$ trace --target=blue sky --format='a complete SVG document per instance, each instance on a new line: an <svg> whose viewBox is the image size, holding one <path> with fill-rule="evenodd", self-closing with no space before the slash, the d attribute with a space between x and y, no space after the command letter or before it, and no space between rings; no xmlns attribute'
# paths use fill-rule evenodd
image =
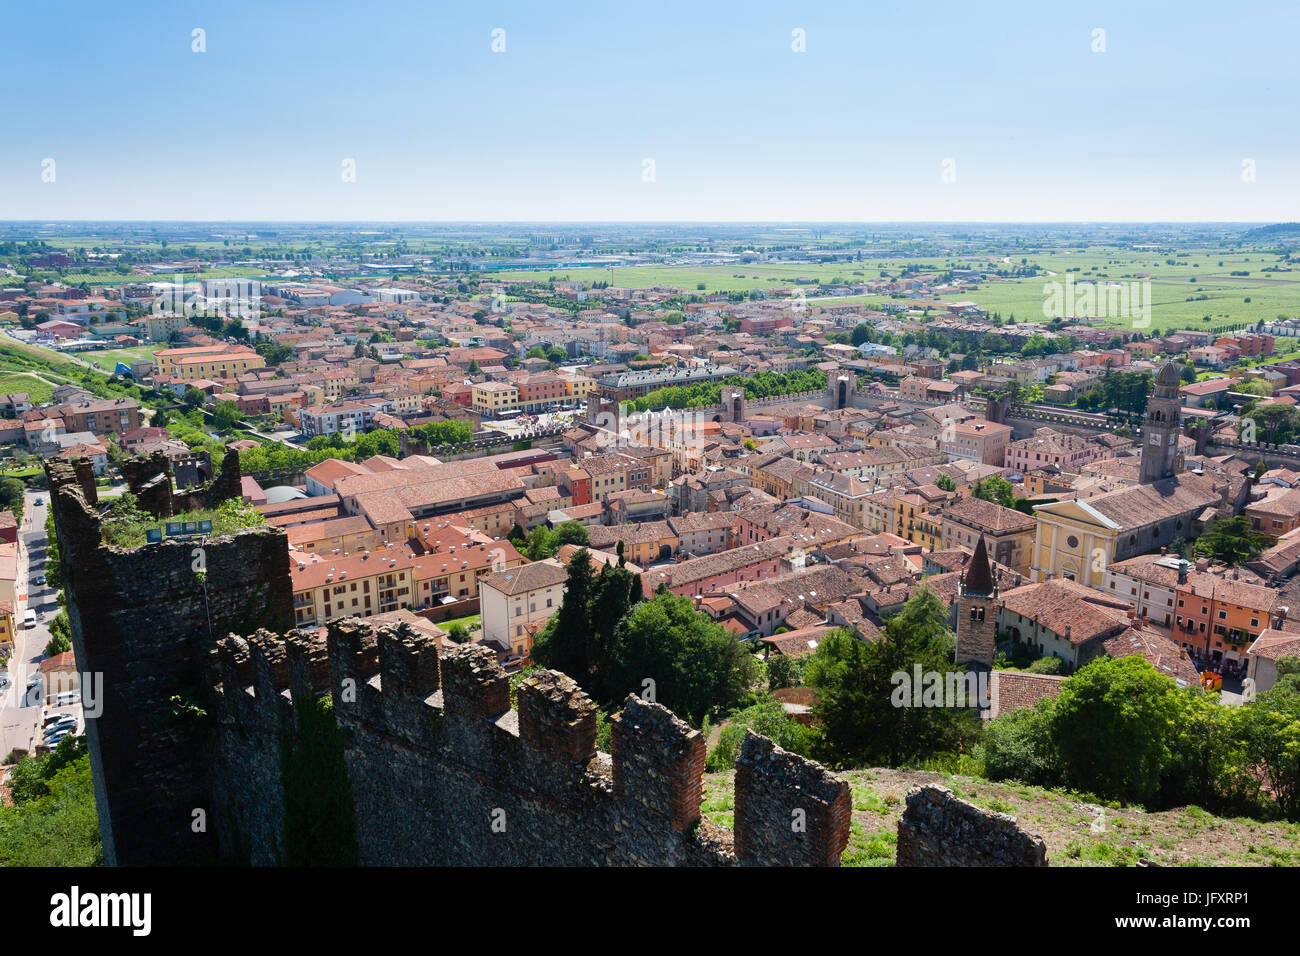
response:
<svg viewBox="0 0 1300 956"><path fill-rule="evenodd" d="M4 135L0 137L0 219L462 220L1300 221L1300 125L1293 63L1300 4L1289 2L856 2L455 3L371 2L9 2L3 4ZM205 30L206 53L191 52L193 29ZM492 30L505 30L505 52L492 52ZM355 160L356 182L343 182L343 160ZM795 29L804 30L806 53L791 50ZM41 182L44 159L54 159L54 182ZM1242 182L1244 160L1254 160L1255 182ZM1105 52L1092 52L1097 28L1105 31ZM642 178L646 159L654 162L654 182Z"/></svg>

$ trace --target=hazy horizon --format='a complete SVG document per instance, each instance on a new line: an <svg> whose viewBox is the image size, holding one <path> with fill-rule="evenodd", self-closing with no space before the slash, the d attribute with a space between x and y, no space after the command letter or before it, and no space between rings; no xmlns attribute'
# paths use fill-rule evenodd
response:
<svg viewBox="0 0 1300 956"><path fill-rule="evenodd" d="M289 0L271 7L242 1L205 9L141 0L131 14L85 0L53 0L6 10L10 48L0 70L11 93L10 130L0 141L0 217L24 221L432 222L1263 223L1300 219L1300 132L1288 111L1296 9L1280 0L1251 5L1249 16L1222 4L1155 2L1138 9L1114 0L1053 5L1011 0L994 9L950 2L922 7L829 3L793 8L774 0L712 5L667 0L650 10L583 2L541 7L509 1L482 8L388 0L362 4Z"/></svg>

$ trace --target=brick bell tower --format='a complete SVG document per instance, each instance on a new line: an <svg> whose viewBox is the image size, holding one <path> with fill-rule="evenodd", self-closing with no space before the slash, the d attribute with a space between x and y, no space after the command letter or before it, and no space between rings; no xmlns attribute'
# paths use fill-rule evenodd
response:
<svg viewBox="0 0 1300 956"><path fill-rule="evenodd" d="M1142 430L1141 465L1141 483L1145 484L1171 477L1177 473L1178 440L1180 435L1181 403L1179 392L1181 382L1177 368L1171 360L1161 368L1156 377L1152 393L1149 398Z"/></svg>
<svg viewBox="0 0 1300 956"><path fill-rule="evenodd" d="M992 668L996 645L996 617L999 604L997 587L982 534L959 587L955 662L961 664Z"/></svg>

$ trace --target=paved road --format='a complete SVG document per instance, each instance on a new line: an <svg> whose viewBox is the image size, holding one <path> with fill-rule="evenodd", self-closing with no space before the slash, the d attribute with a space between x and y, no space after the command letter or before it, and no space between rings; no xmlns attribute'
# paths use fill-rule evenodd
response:
<svg viewBox="0 0 1300 956"><path fill-rule="evenodd" d="M47 554L47 543L44 527L48 505L36 505L36 499L46 500L45 491L28 491L25 497L24 517L20 532L27 558L27 599L24 607L15 611L15 650L8 667L9 684L0 695L0 759L16 747L32 751L40 738L42 720L47 710L43 705L42 687L26 691L28 678L37 672L49 639L48 620L59 612L56 591L36 582L44 570ZM39 621L34 628L24 628L22 622L26 608L34 610ZM73 708L62 708L60 712L71 710L80 718L80 706Z"/></svg>

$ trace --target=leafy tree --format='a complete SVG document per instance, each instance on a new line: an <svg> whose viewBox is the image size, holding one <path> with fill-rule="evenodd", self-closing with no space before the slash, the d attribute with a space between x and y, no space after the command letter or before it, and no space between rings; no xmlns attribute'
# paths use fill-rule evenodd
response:
<svg viewBox="0 0 1300 956"><path fill-rule="evenodd" d="M769 658L766 663L766 667L769 690L776 690L784 688L803 686L807 669L812 659L810 655L794 656L781 654Z"/></svg>
<svg viewBox="0 0 1300 956"><path fill-rule="evenodd" d="M103 859L89 758L82 738L68 737L48 754L24 758L12 770L9 777L13 805L0 807L0 866L94 866L102 864Z"/></svg>
<svg viewBox="0 0 1300 956"><path fill-rule="evenodd" d="M579 522L570 520L560 523L554 530L553 540L555 545L555 550L570 544L584 546L588 545L589 535L587 528Z"/></svg>
<svg viewBox="0 0 1300 956"><path fill-rule="evenodd" d="M1034 706L1015 709L992 721L987 725L984 742L985 772L990 780L1011 779L1038 786L1056 786L1060 784L1061 772L1052 734L1055 697L1044 697Z"/></svg>
<svg viewBox="0 0 1300 956"><path fill-rule="evenodd" d="M1265 397L1270 397L1273 393L1273 386L1263 379L1254 379L1241 382L1232 389L1238 393Z"/></svg>
<svg viewBox="0 0 1300 956"><path fill-rule="evenodd" d="M1294 406L1282 404L1257 405L1241 417L1254 423L1254 440L1269 443L1293 443L1300 434L1300 411ZM1248 437L1249 433L1243 421L1243 435Z"/></svg>
<svg viewBox="0 0 1300 956"><path fill-rule="evenodd" d="M1294 820L1300 818L1300 694L1285 690L1273 689L1258 696L1254 702L1242 709L1240 737L1246 759L1261 771L1279 811L1288 818Z"/></svg>
<svg viewBox="0 0 1300 956"><path fill-rule="evenodd" d="M191 411L202 407L206 399L205 393L196 387L190 386L185 390L182 401L185 407Z"/></svg>
<svg viewBox="0 0 1300 956"><path fill-rule="evenodd" d="M1046 656L1038 659L1032 662L1027 668L1028 672L1037 674L1056 675L1063 673L1064 667L1063 661L1059 657L1053 656Z"/></svg>
<svg viewBox="0 0 1300 956"><path fill-rule="evenodd" d="M763 695L756 703L733 714L721 731L717 743L706 759L706 771L719 772L733 769L747 730L769 738L780 747L790 752L811 755L816 732L788 718L781 702L768 695Z"/></svg>
<svg viewBox="0 0 1300 956"><path fill-rule="evenodd" d="M1210 557L1222 563L1231 565L1240 564L1255 558L1274 543L1275 538L1252 530L1250 520L1245 514L1230 518L1213 520L1207 529L1194 543L1193 550L1196 555Z"/></svg>
<svg viewBox="0 0 1300 956"><path fill-rule="evenodd" d="M45 648L44 652L47 657L52 657L58 654L63 653L72 649L70 622L66 610L61 610L49 623L49 630L51 637Z"/></svg>
<svg viewBox="0 0 1300 956"><path fill-rule="evenodd" d="M1088 664L1063 685L1054 710L1052 727L1055 746L1060 755L1065 782L1074 788L1127 802L1144 802L1158 792L1163 768L1171 757L1170 742L1181 708L1180 694L1172 680L1158 672L1140 655L1116 659L1103 657Z"/></svg>
<svg viewBox="0 0 1300 956"><path fill-rule="evenodd" d="M936 477L935 486L944 491L951 492L955 492L957 487L955 480L949 475L945 473L941 473Z"/></svg>
<svg viewBox="0 0 1300 956"><path fill-rule="evenodd" d="M218 431L228 431L234 429L240 419L240 415L237 402L227 400L216 403L213 413L213 422Z"/></svg>
<svg viewBox="0 0 1300 956"><path fill-rule="evenodd" d="M692 599L663 592L633 606L616 632L610 697L643 692L652 680L656 700L696 725L710 710L733 707L745 698L756 677L757 665L737 639L707 615L696 610Z"/></svg>
<svg viewBox="0 0 1300 956"><path fill-rule="evenodd" d="M972 496L1010 508L1014 507L1016 503L1016 498L1013 485L1004 478L994 475L980 481L973 486L971 492Z"/></svg>
<svg viewBox="0 0 1300 956"><path fill-rule="evenodd" d="M965 673L951 663L956 641L947 624L947 610L932 590L923 586L886 625L882 640L865 642L849 629L839 629L823 638L805 672L805 682L819 690L813 713L823 726L823 744L828 761L844 766L899 765L906 761L956 749L979 734L977 712L968 708L896 706L894 698L900 674L912 679L918 664L923 674Z"/></svg>
<svg viewBox="0 0 1300 956"><path fill-rule="evenodd" d="M2 478L0 482L0 510L9 510L21 521L24 509L24 498L25 486L22 481L14 478Z"/></svg>

